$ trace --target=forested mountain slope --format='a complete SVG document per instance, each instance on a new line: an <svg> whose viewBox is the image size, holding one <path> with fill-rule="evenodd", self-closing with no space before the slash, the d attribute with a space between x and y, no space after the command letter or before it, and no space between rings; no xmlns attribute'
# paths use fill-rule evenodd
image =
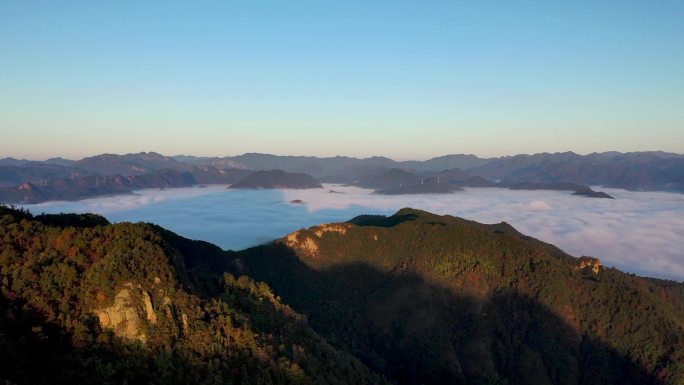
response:
<svg viewBox="0 0 684 385"><path fill-rule="evenodd" d="M225 253L211 244L187 240L153 225L124 223L112 225L97 215L34 215L0 206L0 383L11 384L374 384L385 382L351 356L333 349L308 326L305 318L280 301L268 286L244 276L237 277L220 270L226 261Z"/></svg>
<svg viewBox="0 0 684 385"><path fill-rule="evenodd" d="M597 258L573 258L554 247L521 234L507 224L484 225L449 216L441 216L405 208L391 217L361 216L347 223L323 225L296 232L276 242L237 253L234 270L268 282L291 306L307 315L313 328L338 348L346 350L398 384L502 383L507 384L684 384L684 306L682 284L637 277L601 265Z"/></svg>
<svg viewBox="0 0 684 385"><path fill-rule="evenodd" d="M110 224L99 215L35 215L0 206L0 382L15 384L67 383L142 384L226 383L231 384L373 384L378 383L419 384L681 384L684 380L684 284L639 277L602 266L597 258L574 258L552 246L524 235L505 223L488 225L406 208L391 216L362 216L345 223L323 225L301 230L275 242L239 252L226 252L206 242L188 240L152 224Z"/></svg>

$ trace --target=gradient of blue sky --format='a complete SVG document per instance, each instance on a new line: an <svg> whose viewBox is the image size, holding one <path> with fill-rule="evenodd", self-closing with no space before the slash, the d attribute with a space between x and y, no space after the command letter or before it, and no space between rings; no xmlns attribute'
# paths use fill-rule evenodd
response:
<svg viewBox="0 0 684 385"><path fill-rule="evenodd" d="M168 154L229 155L252 151L282 154L388 156L398 159L421 159L449 153L473 153L485 156L546 151L663 150L684 153L684 2L680 1L342 1L90 1L0 1L0 155L39 159L57 155L75 158L105 152L157 151Z"/></svg>

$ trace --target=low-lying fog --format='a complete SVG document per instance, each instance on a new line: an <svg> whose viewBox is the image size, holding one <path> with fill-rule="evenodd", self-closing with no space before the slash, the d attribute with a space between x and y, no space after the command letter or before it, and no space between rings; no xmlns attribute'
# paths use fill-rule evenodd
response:
<svg viewBox="0 0 684 385"><path fill-rule="evenodd" d="M574 256L589 255L599 257L604 264L642 275L684 280L684 195L655 192L635 192L599 188L617 199L613 200L572 196L569 192L547 191L517 191L495 188L473 188L452 194L391 196L373 195L370 190L326 184L324 189L302 190L229 190L224 186L140 191L133 195L90 199L76 202L53 202L27 206L33 213L90 212L103 214L111 221L142 221L156 223L187 237L209 241L227 249L241 249L280 237L300 228L327 222L345 221L359 214L390 214L403 207L412 207L440 214L449 214L486 223L506 221L522 232L557 246ZM290 202L301 199L302 204Z"/></svg>

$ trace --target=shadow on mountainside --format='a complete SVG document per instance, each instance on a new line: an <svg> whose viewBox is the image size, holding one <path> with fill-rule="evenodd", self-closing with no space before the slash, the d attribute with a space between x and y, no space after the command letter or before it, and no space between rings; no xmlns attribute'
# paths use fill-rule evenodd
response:
<svg viewBox="0 0 684 385"><path fill-rule="evenodd" d="M581 334L576 327L536 300L513 289L499 291L487 298L459 294L435 282L429 282L413 271L411 264L402 262L390 271L382 271L363 263L348 264L317 270L302 262L293 250L281 243L273 243L233 254L237 262L234 271L268 283L283 300L308 317L311 326L337 348L352 353L366 365L399 384L663 384L644 368L593 336Z"/></svg>
<svg viewBox="0 0 684 385"><path fill-rule="evenodd" d="M0 384L29 384L33 385L66 384L185 384L197 381L200 369L177 354L155 354L138 343L132 343L117 337L110 333L105 341L95 344L85 338L81 340L60 325L46 321L45 315L28 304L25 300L16 298L10 299L0 293ZM93 317L86 324L89 330L99 330L97 319Z"/></svg>
<svg viewBox="0 0 684 385"><path fill-rule="evenodd" d="M280 241L238 252L226 252L206 242L188 240L156 226L123 224L93 228L76 237L76 225L65 229L41 227L40 221L17 221L5 216L8 228L0 255L1 278L0 313L0 384L95 383L123 384L250 383L291 383L352 384L382 383L351 357L332 350L318 335L343 351L354 355L370 368L399 384L656 384L665 382L651 374L659 373L674 385L681 379L681 369L671 360L682 355L659 351L664 340L651 343L633 329L641 325L653 330L672 324L658 322L658 315L636 324L609 311L632 312L634 286L623 281L600 292L593 284L572 292L563 277L573 275L576 281L585 282L573 263L555 270L556 290L571 292L575 298L586 293L588 309L608 313L594 319L639 342L638 348L652 361L644 360L649 369L625 356L633 352L611 340L615 346L579 330L600 330L584 326L557 307L550 308L508 282L511 275L501 274L504 289L488 291L489 295L472 295L438 280L421 270L433 249L425 249L425 244L445 248L444 237L428 238L422 243L410 234L434 234L447 223L461 219L425 215L424 227L391 229L395 237L377 240L388 248L385 254L369 248L368 238L355 237L350 226L328 226L330 246L325 256L316 251L302 258ZM66 263L80 262L80 268L93 272L89 288L108 294L128 282L142 282L158 312L154 333L148 334L148 348L116 338L111 332L103 331L83 296L67 296L83 276L63 274ZM94 245L85 241L95 233L96 245L108 251L98 258L91 252L85 253L98 260L96 268L67 243L60 255L58 244L45 241L71 235L87 251ZM542 277L549 272L543 263L557 260L520 257L518 261L533 275L519 277ZM290 360L313 375L306 381L288 364L283 371L275 370ZM486 234L478 232L457 238L459 242L481 244ZM467 288L478 285L477 276L455 270ZM619 298L617 309L604 303L617 289L628 294ZM489 231L519 237L508 225L495 225ZM676 340L665 348L678 349L680 332L662 335ZM163 296L172 293L168 317L158 305L168 302ZM94 218L64 217L65 221L88 222ZM299 315L283 303L306 315L314 333ZM280 376L260 381L269 370ZM554 249L544 246L537 251L553 255ZM267 282L272 290L246 276ZM518 253L530 257L530 250L522 248ZM507 268L512 268L514 260L506 258ZM319 250L320 242L305 250ZM371 266L369 256L374 255L376 264ZM345 257L365 257L352 262ZM598 279L610 279L603 271ZM651 301L646 309L656 312Z"/></svg>
<svg viewBox="0 0 684 385"><path fill-rule="evenodd" d="M410 213L406 214L394 215L390 217L387 217L383 215L360 215L347 222L353 224L360 226L387 227L393 227L397 225L405 222L417 220L418 216L416 214Z"/></svg>
<svg viewBox="0 0 684 385"><path fill-rule="evenodd" d="M278 302L266 285L243 277L237 278L215 271L212 280L202 267L179 285L195 298L178 299L168 308L170 317L179 318L179 331L171 327L160 311L155 325L135 326L146 331L147 343L119 337L117 332L101 326L99 316L86 311L73 318L61 312L55 322L31 301L0 289L0 385L83 384L139 385L148 384L350 384L367 385L388 383L384 378L372 372L353 357L334 350L307 325L305 318ZM123 315L123 324L134 321L125 305L114 305ZM219 283L205 284L213 280L225 282L219 291Z"/></svg>
<svg viewBox="0 0 684 385"><path fill-rule="evenodd" d="M360 385L385 384L385 380L347 354L336 351L307 325L304 317L279 301L267 285L242 277L224 274L227 254L214 245L185 239L151 225L125 223L101 226L97 217L67 215L44 217L0 206L0 384L293 384Z"/></svg>

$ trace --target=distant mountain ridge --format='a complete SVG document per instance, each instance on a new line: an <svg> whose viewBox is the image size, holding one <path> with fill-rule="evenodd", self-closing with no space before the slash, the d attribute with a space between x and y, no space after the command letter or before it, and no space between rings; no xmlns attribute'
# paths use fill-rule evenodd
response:
<svg viewBox="0 0 684 385"><path fill-rule="evenodd" d="M570 184L585 186L600 186L637 191L661 191L684 192L684 155L660 152L642 152L626 153L610 152L579 155L572 152L509 156L496 158L479 158L473 155L447 155L423 161L396 161L383 157L358 158L338 156L332 157L280 156L254 153L225 157L166 156L152 152L121 155L103 154L74 161L58 158L42 161L29 161L10 158L0 159L0 202L23 202L31 199L16 199L18 185L29 183L37 187L54 184L53 180L82 178L88 176L121 176L126 177L151 174L165 170L172 170L182 173L197 173L197 168L220 170L266 171L278 169L288 173L307 174L321 182L365 185L371 187L371 180L376 180L389 171L413 174L420 178L439 177L458 187L468 186L473 187L513 186L519 184L555 185ZM378 182L374 189L402 188L404 181L393 184L389 179L387 184ZM92 192L69 194L78 197L96 196L98 186L91 186ZM222 178L216 177L200 183L226 183ZM583 194L587 196L601 197L596 194Z"/></svg>
<svg viewBox="0 0 684 385"><path fill-rule="evenodd" d="M86 175L67 178L56 178L33 182L25 182L17 186L0 188L0 202L26 204L40 203L45 201L62 200L70 201L106 195L130 194L135 190L154 188L174 188L208 184L231 184L252 173L241 169L217 169L213 167L194 166L185 171L170 169L155 170L148 173L125 176L119 175L102 176L96 175Z"/></svg>
<svg viewBox="0 0 684 385"><path fill-rule="evenodd" d="M257 171L251 174L231 185L230 188L239 189L256 189L260 188L271 189L300 189L321 188L322 184L309 175L302 173L290 173L280 170L270 170L266 171Z"/></svg>

